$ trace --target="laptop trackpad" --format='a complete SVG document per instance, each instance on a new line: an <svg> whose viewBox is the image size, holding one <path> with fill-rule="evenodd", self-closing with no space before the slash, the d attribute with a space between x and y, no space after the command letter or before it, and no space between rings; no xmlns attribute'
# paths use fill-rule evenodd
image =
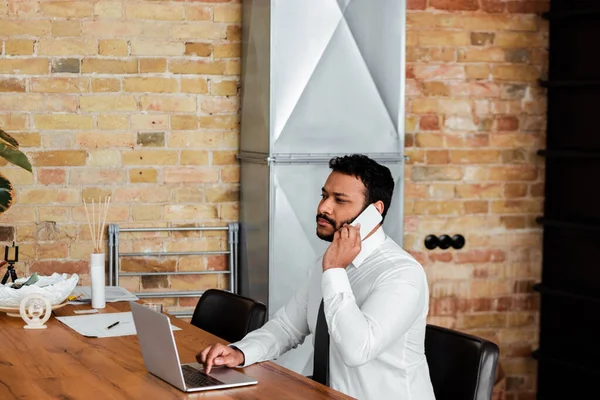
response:
<svg viewBox="0 0 600 400"><path fill-rule="evenodd" d="M212 368L209 375L205 374L203 365L198 363L191 363L187 364L183 364L182 368L185 372L186 366L191 370L192 368L198 371L200 371L200 375L212 378L219 381L225 385L238 384L255 381L253 379L245 375L230 368L217 366Z"/></svg>

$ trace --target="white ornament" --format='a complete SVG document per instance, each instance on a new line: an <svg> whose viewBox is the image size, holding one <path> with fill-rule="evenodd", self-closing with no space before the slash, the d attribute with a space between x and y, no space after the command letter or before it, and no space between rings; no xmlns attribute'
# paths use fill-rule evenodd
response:
<svg viewBox="0 0 600 400"><path fill-rule="evenodd" d="M52 310L51 303L46 297L38 293L33 293L23 298L20 304L20 314L22 319L28 324L23 327L26 329L45 329L48 327L44 323L49 320Z"/></svg>

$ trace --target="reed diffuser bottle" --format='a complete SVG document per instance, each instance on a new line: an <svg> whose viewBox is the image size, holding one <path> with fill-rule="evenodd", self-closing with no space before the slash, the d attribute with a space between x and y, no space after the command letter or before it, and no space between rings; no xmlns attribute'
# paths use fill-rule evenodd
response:
<svg viewBox="0 0 600 400"><path fill-rule="evenodd" d="M105 255L103 251L104 233L104 229L110 201L110 195L102 202L98 201L98 212L96 212L96 204L92 199L92 214L90 219L87 205L84 199L84 205L93 244L93 250L90 256L90 270L92 307L97 309L104 308L106 304L105 293Z"/></svg>

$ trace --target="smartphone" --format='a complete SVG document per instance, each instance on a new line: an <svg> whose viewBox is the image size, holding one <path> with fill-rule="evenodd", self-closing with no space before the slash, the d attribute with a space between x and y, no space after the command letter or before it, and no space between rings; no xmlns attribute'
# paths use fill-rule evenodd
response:
<svg viewBox="0 0 600 400"><path fill-rule="evenodd" d="M360 223L360 236L362 241L382 220L382 216L373 204L370 204L351 224L352 226L356 226L356 224Z"/></svg>

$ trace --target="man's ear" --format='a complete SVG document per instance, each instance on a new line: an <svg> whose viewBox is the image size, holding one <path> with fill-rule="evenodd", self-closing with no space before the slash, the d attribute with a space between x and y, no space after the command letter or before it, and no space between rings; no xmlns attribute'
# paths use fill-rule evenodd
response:
<svg viewBox="0 0 600 400"><path fill-rule="evenodd" d="M383 214L385 207L382 201L380 200L374 203L373 204L380 214Z"/></svg>

